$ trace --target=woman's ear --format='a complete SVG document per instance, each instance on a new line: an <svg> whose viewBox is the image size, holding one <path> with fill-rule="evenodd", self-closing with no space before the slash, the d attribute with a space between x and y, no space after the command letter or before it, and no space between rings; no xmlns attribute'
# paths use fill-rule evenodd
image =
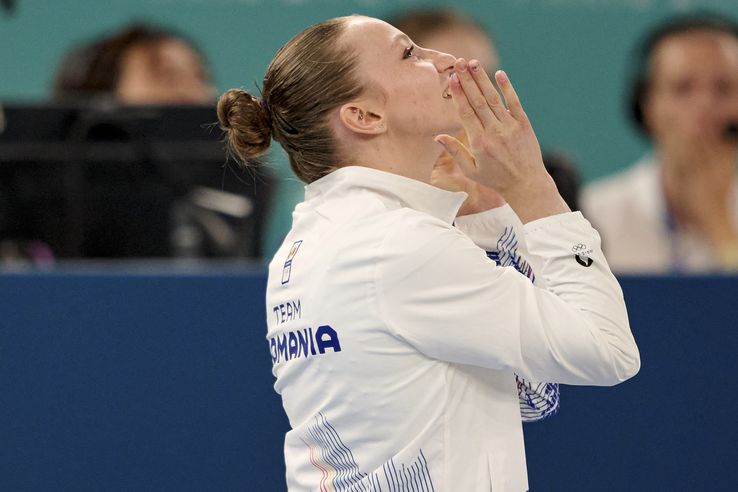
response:
<svg viewBox="0 0 738 492"><path fill-rule="evenodd" d="M376 111L372 110L365 104L358 102L353 102L342 105L339 111L339 119L342 125L351 132L367 135L376 135L384 133L387 131L383 115Z"/></svg>

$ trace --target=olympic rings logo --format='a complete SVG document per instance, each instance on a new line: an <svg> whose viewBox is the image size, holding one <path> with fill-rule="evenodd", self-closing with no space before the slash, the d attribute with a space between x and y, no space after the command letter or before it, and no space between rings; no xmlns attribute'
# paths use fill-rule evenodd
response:
<svg viewBox="0 0 738 492"><path fill-rule="evenodd" d="M584 252L588 250L588 246L582 243L578 243L572 247L572 252L576 254Z"/></svg>

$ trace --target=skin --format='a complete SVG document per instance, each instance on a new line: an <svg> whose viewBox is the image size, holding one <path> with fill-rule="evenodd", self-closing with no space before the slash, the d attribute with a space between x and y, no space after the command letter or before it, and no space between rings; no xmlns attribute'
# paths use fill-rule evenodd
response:
<svg viewBox="0 0 738 492"><path fill-rule="evenodd" d="M353 153L359 164L371 167L390 166L388 171L429 183L432 166L426 164L436 160L442 149L436 145L428 145L438 133L457 132L462 128L451 100L443 97L448 88L449 80L456 58L450 55L420 48L407 52L414 45L406 36L388 24L374 19L359 17L348 21L343 41L351 45L357 53L357 62L361 78L371 88L360 99L346 104L338 109L340 124L337 129L339 140L351 142L345 149L361 149Z"/></svg>
<svg viewBox="0 0 738 492"><path fill-rule="evenodd" d="M663 40L654 50L650 65L650 83L644 106L645 121L655 145L657 155L662 165L662 179L666 200L680 228L696 231L718 250L738 248L738 234L731 208L735 193L736 167L738 160L738 141L725 138L724 129L728 121L738 121L738 39L725 33L705 31L679 33Z"/></svg>
<svg viewBox="0 0 738 492"><path fill-rule="evenodd" d="M393 173L430 183L435 164L444 149L450 153L465 177L499 192L525 223L540 218L569 211L544 167L538 142L529 121L507 76L501 71L496 73L496 80L508 104L506 109L498 92L477 60L467 61L445 53L418 47L396 28L376 19L358 17L349 20L343 40L356 50L360 74L374 89L336 109L331 123L340 144L352 163ZM451 135L460 133L463 128L470 139L467 147Z"/></svg>
<svg viewBox="0 0 738 492"><path fill-rule="evenodd" d="M446 29L437 29L413 40L422 46L442 52L451 53L458 57L469 60L474 59L478 60L487 73L493 73L499 68L499 56L491 40L484 32L473 26L463 26L459 25Z"/></svg>
<svg viewBox="0 0 738 492"><path fill-rule="evenodd" d="M486 33L474 26L468 25L457 25L453 27L433 30L414 40L421 45L441 52L452 53L456 56L467 60L476 59L487 73L494 73L499 65L499 56L491 40ZM447 152L443 152L436 163L431 178L431 183L443 189L466 192L469 196L458 212L459 216L471 214L502 206L506 201L492 188L485 187L474 181L467 179L451 155ZM462 132L455 137L468 146L468 137Z"/></svg>
<svg viewBox="0 0 738 492"><path fill-rule="evenodd" d="M185 43L176 39L162 41L154 45L147 44L131 47L121 60L121 71L116 89L116 99L125 104L141 105L158 104L207 104L213 101L215 92L199 56Z"/></svg>

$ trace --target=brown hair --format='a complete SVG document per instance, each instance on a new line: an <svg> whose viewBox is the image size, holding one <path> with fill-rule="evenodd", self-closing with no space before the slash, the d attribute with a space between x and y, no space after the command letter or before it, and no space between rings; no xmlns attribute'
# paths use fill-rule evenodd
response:
<svg viewBox="0 0 738 492"><path fill-rule="evenodd" d="M271 63L264 78L261 97L256 97L241 89L229 89L220 98L216 107L221 128L226 131L230 151L245 164L266 152L273 137L286 150L293 170L302 181L310 183L326 175L337 168L341 159L337 143L328 123L328 115L332 109L362 94L363 88L356 77L356 63L353 49L339 41L349 18L343 17L325 21L310 27L293 38L280 49Z"/></svg>

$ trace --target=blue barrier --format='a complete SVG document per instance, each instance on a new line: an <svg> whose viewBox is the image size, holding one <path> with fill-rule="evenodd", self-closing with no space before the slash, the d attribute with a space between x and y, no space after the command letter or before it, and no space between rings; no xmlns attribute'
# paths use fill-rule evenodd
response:
<svg viewBox="0 0 738 492"><path fill-rule="evenodd" d="M278 396L273 392L269 353L265 340L264 271L228 267L187 271L76 271L0 275L0 491L178 491L285 490L281 438L288 427ZM628 300L631 322L642 353L643 368L635 379L615 388L563 388L560 414L547 421L525 426L530 482L532 491L733 490L738 482L738 437L733 417L736 406L738 335L738 278L624 278L622 283Z"/></svg>

